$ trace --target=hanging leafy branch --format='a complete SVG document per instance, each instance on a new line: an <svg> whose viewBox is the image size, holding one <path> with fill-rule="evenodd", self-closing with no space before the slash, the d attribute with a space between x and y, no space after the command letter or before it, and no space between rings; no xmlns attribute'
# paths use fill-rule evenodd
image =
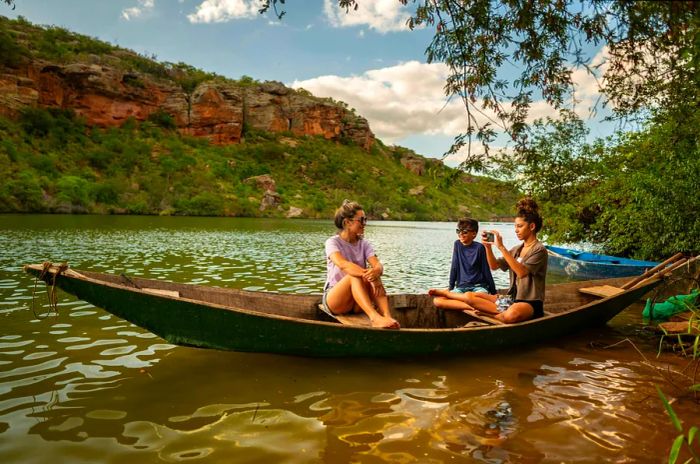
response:
<svg viewBox="0 0 700 464"><path fill-rule="evenodd" d="M528 117L533 100L541 98L556 111L571 109L575 97L572 73L577 68L585 69L594 75L593 57L585 55L589 47L604 45L608 53L607 69L599 86L617 118L631 118L650 109L693 102L698 88L699 11L696 3L688 1L665 2L614 0L412 0L416 10L406 25L410 28L429 27L436 29L425 53L428 63L442 62L450 70L445 85L446 96L460 98L466 110L466 131L456 138L450 154L467 147L467 159L462 167L472 170L482 170L489 146L499 131L506 132L514 143L515 152L527 150ZM264 0L260 11L265 12L272 7L279 18L285 13L277 8L285 4L284 0ZM349 13L361 7L363 0L338 0L338 5ZM481 141L486 150L481 154L472 153L473 140ZM503 77L514 72L518 75L512 81ZM405 6L409 0L396 0Z"/></svg>

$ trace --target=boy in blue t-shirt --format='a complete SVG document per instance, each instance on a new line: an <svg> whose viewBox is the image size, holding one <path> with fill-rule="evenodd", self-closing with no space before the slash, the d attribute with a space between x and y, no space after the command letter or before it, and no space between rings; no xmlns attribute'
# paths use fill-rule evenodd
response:
<svg viewBox="0 0 700 464"><path fill-rule="evenodd" d="M449 299L449 293L462 293L471 292L495 294L496 288L487 259L484 245L475 241L479 226L476 220L469 218L462 218L458 222L456 231L459 237L454 243L448 290L436 289L430 289L428 293L436 297L433 301L436 307L447 309L464 309L464 302ZM453 308L451 303L458 303L459 308Z"/></svg>

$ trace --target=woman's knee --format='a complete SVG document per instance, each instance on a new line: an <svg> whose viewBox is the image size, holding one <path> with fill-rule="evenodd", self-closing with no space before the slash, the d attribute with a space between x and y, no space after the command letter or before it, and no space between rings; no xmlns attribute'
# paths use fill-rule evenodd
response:
<svg viewBox="0 0 700 464"><path fill-rule="evenodd" d="M366 283L362 277L351 276L349 275L344 278L347 278L350 282L351 286L355 287L356 286L361 285L359 286L366 287Z"/></svg>
<svg viewBox="0 0 700 464"><path fill-rule="evenodd" d="M501 314L501 320L506 323L513 323L525 321L530 319L533 317L534 313L533 307L526 303L515 303L509 307L506 311Z"/></svg>
<svg viewBox="0 0 700 464"><path fill-rule="evenodd" d="M520 322L521 318L519 317L522 317L517 314L517 311L512 311L508 310L501 313L500 318L504 323L510 324L518 322Z"/></svg>
<svg viewBox="0 0 700 464"><path fill-rule="evenodd" d="M345 284L344 286L342 281L327 292L326 299L326 303L329 309L334 313L341 313L346 312L352 308L354 301L350 285Z"/></svg>

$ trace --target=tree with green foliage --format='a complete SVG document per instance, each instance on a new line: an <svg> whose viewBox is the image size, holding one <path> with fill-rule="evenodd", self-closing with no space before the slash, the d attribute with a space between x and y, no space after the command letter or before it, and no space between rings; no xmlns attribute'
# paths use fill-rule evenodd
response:
<svg viewBox="0 0 700 464"><path fill-rule="evenodd" d="M598 244L610 254L660 260L681 251L694 255L700 253L700 217L697 212L700 204L700 150L697 133L700 117L697 112L688 114L683 118L663 112L653 116L640 131L623 133L607 141L586 142L587 131L581 121L572 115L558 120L550 119L538 121L528 130L529 148L500 158L501 176L522 179L523 187L540 200L546 220L545 227L550 241L559 242L591 241Z"/></svg>
<svg viewBox="0 0 700 464"><path fill-rule="evenodd" d="M575 67L590 69L592 57L585 54L590 46L606 45L609 54L608 69L601 82L601 90L620 118L632 117L653 108L667 108L685 100L689 93L695 95L699 87L698 77L700 9L696 2L598 0L397 0L401 5L414 4L416 8L407 25L410 29L423 26L434 28L434 36L426 51L427 62L444 62L450 70L445 87L446 96L460 98L466 110L466 132L456 138L451 153L467 145L468 156L462 167L477 170L485 168L485 154L476 154L471 150L472 138L479 140L487 146L494 139L497 129L508 133L514 142L516 151L526 150L528 145L526 121L534 98L541 97L556 110L566 110L574 89L572 77ZM285 12L277 9L285 0L263 0L260 12L274 9L280 19ZM363 0L338 0L338 5L348 11L361 7ZM521 73L511 82L503 77L514 69ZM492 112L496 116L483 124L479 119Z"/></svg>

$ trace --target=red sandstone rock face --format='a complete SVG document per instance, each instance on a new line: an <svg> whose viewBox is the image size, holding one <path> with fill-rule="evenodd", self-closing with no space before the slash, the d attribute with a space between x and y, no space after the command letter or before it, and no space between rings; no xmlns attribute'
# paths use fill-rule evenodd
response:
<svg viewBox="0 0 700 464"><path fill-rule="evenodd" d="M138 120L144 120L153 112L162 107L165 101L176 96L182 101L179 106L185 107L184 95L173 84L156 83L132 73L128 73L99 65L73 64L62 66L48 64L34 63L27 68L27 77L32 81L37 92L36 105L50 107L72 108L90 124L105 127L122 125L130 116Z"/></svg>
<svg viewBox="0 0 700 464"><path fill-rule="evenodd" d="M197 87L190 97L190 107L188 117L183 121L176 121L181 132L200 137L207 137L212 143L224 145L235 143L240 143L243 126L243 96L240 88L230 84L223 84L203 83Z"/></svg>
<svg viewBox="0 0 700 464"><path fill-rule="evenodd" d="M288 131L296 135L319 135L330 140L349 139L368 152L375 139L366 120L339 106L298 94L280 83L270 82L254 86L242 87L231 83L211 81L200 84L191 95L186 94L180 87L168 81L157 81L144 75L98 64L77 63L64 65L36 61L19 69L0 69L0 114L15 117L22 108L29 106L72 108L90 124L105 127L122 125L129 117L142 121L155 111L162 110L171 115L181 133L205 138L216 144L240 143L245 123L256 130L276 132Z"/></svg>
<svg viewBox="0 0 700 464"><path fill-rule="evenodd" d="M288 131L296 135L319 135L331 140L337 140L343 137L347 137L359 146L368 151L374 142L374 136L364 118L360 118L344 108L297 94L280 83L274 82L268 82L258 86L246 88L245 97L245 120L252 128L276 132Z"/></svg>

